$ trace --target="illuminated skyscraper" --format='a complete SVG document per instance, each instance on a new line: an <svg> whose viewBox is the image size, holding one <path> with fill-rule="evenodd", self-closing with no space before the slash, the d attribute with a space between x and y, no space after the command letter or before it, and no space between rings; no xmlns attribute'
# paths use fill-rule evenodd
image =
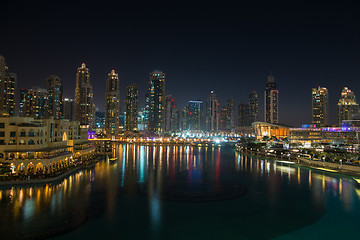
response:
<svg viewBox="0 0 360 240"><path fill-rule="evenodd" d="M328 90L324 87L320 87L320 86L317 88L313 88L312 91L312 124L316 124L318 128L319 127L327 126L328 124L329 109L328 94Z"/></svg>
<svg viewBox="0 0 360 240"><path fill-rule="evenodd" d="M272 123L278 123L278 92L274 77L273 77L271 73L270 74L265 85L264 100L264 107L265 111L264 115L265 119L264 118L265 122Z"/></svg>
<svg viewBox="0 0 360 240"><path fill-rule="evenodd" d="M256 91L251 91L249 95L249 108L250 124L254 122L258 121L259 105L258 95Z"/></svg>
<svg viewBox="0 0 360 240"><path fill-rule="evenodd" d="M204 122L203 107L203 103L201 100L198 100L194 101L189 101L188 103L187 112L187 116L188 130L203 130L204 128Z"/></svg>
<svg viewBox="0 0 360 240"><path fill-rule="evenodd" d="M106 81L105 102L105 126L106 134L109 135L117 135L119 132L119 127L120 105L120 101L119 80L118 75L113 69L108 75L108 77Z"/></svg>
<svg viewBox="0 0 360 240"><path fill-rule="evenodd" d="M189 109L188 111L189 106L185 106L182 110L180 114L181 118L180 126L180 130L188 130L189 126L188 121L189 123L188 118L189 113L188 115Z"/></svg>
<svg viewBox="0 0 360 240"><path fill-rule="evenodd" d="M20 116L23 117L25 116L25 111L24 107L26 99L26 95L28 91L27 89L21 89L20 92L20 98L19 113Z"/></svg>
<svg viewBox="0 0 360 240"><path fill-rule="evenodd" d="M240 103L238 106L238 125L239 127L250 126L251 124L250 105L248 104Z"/></svg>
<svg viewBox="0 0 360 240"><path fill-rule="evenodd" d="M230 98L229 100L228 98L226 109L227 110L226 117L226 129L224 130L231 131L235 129L235 104L234 99Z"/></svg>
<svg viewBox="0 0 360 240"><path fill-rule="evenodd" d="M228 111L227 106L220 106L219 109L219 130L224 131L230 130L228 128Z"/></svg>
<svg viewBox="0 0 360 240"><path fill-rule="evenodd" d="M169 132L178 130L179 126L179 119L178 110L176 107L176 103L175 99L172 95L169 95L165 96L165 131Z"/></svg>
<svg viewBox="0 0 360 240"><path fill-rule="evenodd" d="M59 77L55 75L51 75L50 77L46 79L45 84L47 90L49 94L49 116L53 117L55 119L62 119L63 117L63 88L62 81Z"/></svg>
<svg viewBox="0 0 360 240"><path fill-rule="evenodd" d="M216 95L212 90L211 92L206 103L206 130L209 131L218 131L219 129L219 119L220 115L219 110L219 103L217 99Z"/></svg>
<svg viewBox="0 0 360 240"><path fill-rule="evenodd" d="M49 113L49 94L47 90L45 89L35 87L31 89L28 89L26 95L25 93L24 112L24 116L29 117L33 117L39 119L47 118L50 116Z"/></svg>
<svg viewBox="0 0 360 240"><path fill-rule="evenodd" d="M149 86L148 94L149 98L149 106L148 127L148 131L154 133L160 133L164 131L165 115L165 111L164 113L165 107L165 74L160 71L155 71L150 73Z"/></svg>
<svg viewBox="0 0 360 240"><path fill-rule="evenodd" d="M145 108L146 107L142 108L138 111L138 127L137 127L139 131L143 131L146 130L146 125L147 123L145 117Z"/></svg>
<svg viewBox="0 0 360 240"><path fill-rule="evenodd" d="M66 119L70 119L68 120L73 121L75 118L75 104L74 99L64 98L63 103L63 118Z"/></svg>
<svg viewBox="0 0 360 240"><path fill-rule="evenodd" d="M93 89L90 83L90 75L89 70L83 62L82 66L77 69L76 79L75 98L75 120L79 121L81 125L88 125L92 127L94 119L94 112L93 93Z"/></svg>
<svg viewBox="0 0 360 240"><path fill-rule="evenodd" d="M150 101L149 97L149 93L148 91L145 95L145 106L143 112L143 118L144 130L147 130L148 129L149 115Z"/></svg>
<svg viewBox="0 0 360 240"><path fill-rule="evenodd" d="M135 83L127 87L126 100L126 121L125 128L126 126L126 131L137 131L138 129L138 89Z"/></svg>
<svg viewBox="0 0 360 240"><path fill-rule="evenodd" d="M10 116L14 116L15 114L15 101L16 103L15 96L16 90L17 78L16 74L8 71L8 67L7 65L4 57L0 55L0 113L4 113L4 112L10 115Z"/></svg>
<svg viewBox="0 0 360 240"><path fill-rule="evenodd" d="M353 120L359 113L359 106L356 102L356 98L354 93L349 89L345 86L341 93L337 106L337 115L338 125L341 126L343 120Z"/></svg>

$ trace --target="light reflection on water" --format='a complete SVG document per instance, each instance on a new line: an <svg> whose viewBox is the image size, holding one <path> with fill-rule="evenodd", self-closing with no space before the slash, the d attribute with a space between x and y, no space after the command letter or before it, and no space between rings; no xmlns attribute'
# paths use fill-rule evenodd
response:
<svg viewBox="0 0 360 240"><path fill-rule="evenodd" d="M273 237L297 230L319 221L325 212L335 208L344 215L359 213L360 191L349 178L343 178L281 163L237 154L230 148L175 146L145 146L128 144L113 146L113 156L119 159L114 163L104 161L97 163L94 168L76 173L56 184L51 184L5 188L0 188L0 232L5 233L7 237L21 233L26 234L34 231L45 231L51 227L63 226L88 215L89 209L97 209L97 224L107 229L108 234L118 231L121 225L123 238L130 238L134 234L140 238L158 238L168 239L171 234L186 227L195 233L193 237L204 235L211 239L220 235L212 231L218 230L219 221L225 223L224 228L234 236L250 237L259 226L265 231L256 233L259 238ZM162 200L162 194L170 188L188 191L205 191L217 189L231 181L246 187L248 194L236 200L203 204L170 202ZM73 234L86 234L89 239L103 236L92 232L94 227L89 222ZM276 228L262 219L272 220L278 224L283 224L283 228ZM146 185L148 196L139 193L138 186ZM196 226L189 225L191 221L198 222ZM184 215L193 220L183 221ZM65 240L66 234L58 237ZM136 228L139 224L142 226L140 231ZM216 219L213 223L209 219Z"/></svg>

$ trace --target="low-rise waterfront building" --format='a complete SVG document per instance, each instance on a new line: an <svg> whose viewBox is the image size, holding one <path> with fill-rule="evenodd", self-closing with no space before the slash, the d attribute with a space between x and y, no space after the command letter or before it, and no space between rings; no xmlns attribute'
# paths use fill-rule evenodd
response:
<svg viewBox="0 0 360 240"><path fill-rule="evenodd" d="M252 124L252 128L254 129L256 138L258 139L262 139L263 137L267 137L272 138L270 137L275 137L278 139L283 138L281 139L288 138L289 136L289 127L284 125L268 123L264 122L255 122L253 123Z"/></svg>
<svg viewBox="0 0 360 240"><path fill-rule="evenodd" d="M81 160L95 154L95 149L90 141L88 141L88 128L80 125L78 121L70 121L66 119L55 119L51 118L43 119L36 119L32 117L11 117L7 115L0 116L0 162L6 162L10 164L13 173L50 173L71 165L74 161Z"/></svg>

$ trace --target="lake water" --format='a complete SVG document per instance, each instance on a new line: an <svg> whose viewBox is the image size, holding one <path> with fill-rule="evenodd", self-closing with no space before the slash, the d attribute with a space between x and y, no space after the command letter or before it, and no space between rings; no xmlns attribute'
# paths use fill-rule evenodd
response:
<svg viewBox="0 0 360 240"><path fill-rule="evenodd" d="M113 146L113 153L117 158L116 162L102 161L96 164L94 168L78 172L55 184L20 186L9 188L0 188L0 239L11 239L23 236L28 237L50 236L54 239L97 239L106 238L129 239L316 239L335 239L356 238L360 237L360 189L351 178L339 175L332 175L269 160L237 154L231 146L213 147L166 146L146 146L131 144L121 144ZM64 234L53 236L51 234L60 232Z"/></svg>

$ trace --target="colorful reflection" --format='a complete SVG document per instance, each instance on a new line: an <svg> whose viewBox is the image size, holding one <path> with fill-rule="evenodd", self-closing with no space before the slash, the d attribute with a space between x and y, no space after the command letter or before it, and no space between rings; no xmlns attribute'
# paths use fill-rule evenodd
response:
<svg viewBox="0 0 360 240"><path fill-rule="evenodd" d="M351 179L268 159L260 159L235 153L231 147L220 147L160 146L153 145L119 144L113 146L111 156L118 159L114 162L109 162L106 157L91 169L86 169L71 175L59 183L7 188L0 188L0 224L1 239L6 239L64 229L68 229L72 226L83 226L73 233L77 239L92 239L117 235L123 239L147 239L192 238L188 236L171 235L174 231L179 234L185 231L194 233L193 238L201 237L213 238L226 235L230 238L267 239L315 224L335 208L344 216L359 212L360 192ZM246 195L229 201L206 203L187 203L165 200L164 197L169 191L176 194L207 193L217 191L223 187L232 184L237 184L246 187ZM74 237L66 234L58 238L68 239ZM89 217L93 220L86 224Z"/></svg>

